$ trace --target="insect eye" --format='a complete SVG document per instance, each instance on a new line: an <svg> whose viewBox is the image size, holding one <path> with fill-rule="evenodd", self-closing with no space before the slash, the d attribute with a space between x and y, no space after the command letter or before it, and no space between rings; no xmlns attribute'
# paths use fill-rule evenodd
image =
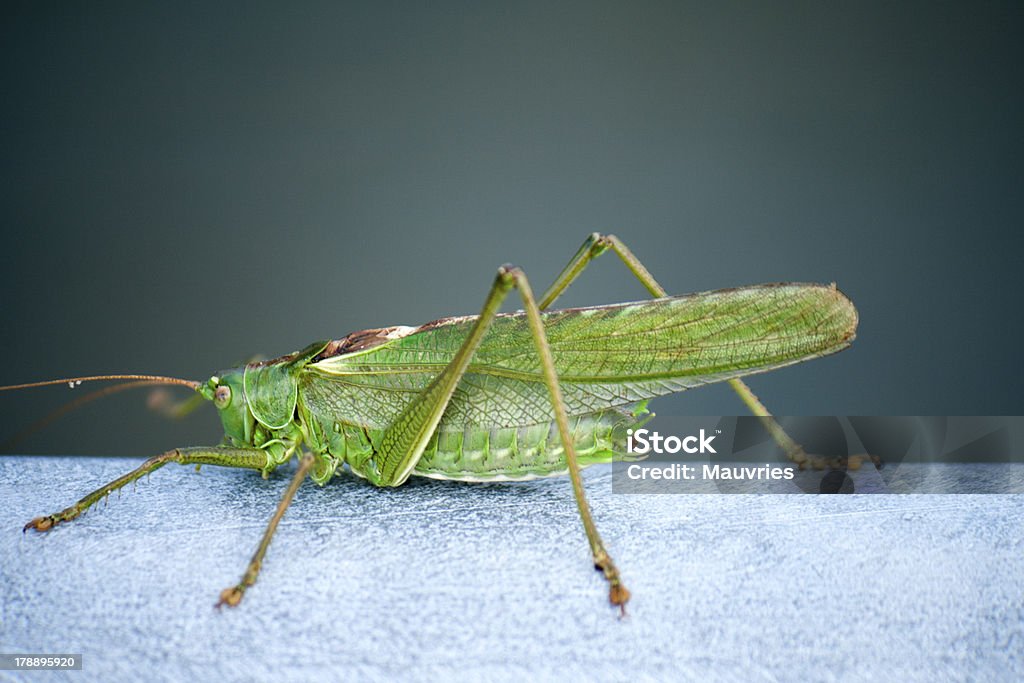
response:
<svg viewBox="0 0 1024 683"><path fill-rule="evenodd" d="M224 408L228 406L231 400L231 388L225 385L217 386L214 396L214 403L219 408Z"/></svg>

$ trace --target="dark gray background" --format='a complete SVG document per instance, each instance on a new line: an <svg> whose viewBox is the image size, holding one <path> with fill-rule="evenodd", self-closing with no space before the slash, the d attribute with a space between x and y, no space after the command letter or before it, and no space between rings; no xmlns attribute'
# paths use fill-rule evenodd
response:
<svg viewBox="0 0 1024 683"><path fill-rule="evenodd" d="M1015 3L784 3L541 3L512 5L377 3L303 5L288 9L251 3L155 7L5 3L0 24L4 103L0 128L0 191L3 384L85 373L146 371L201 379L254 353L275 355L362 328L476 312L498 264L521 264L542 290L591 230L618 232L672 293L782 280L837 282L861 310L860 338L844 354L751 380L770 408L782 414L1020 414L1020 256L1013 236L1022 225L1022 6ZM146 412L142 393L111 398L16 446L15 451L147 455L173 446L216 442L220 431L211 410L175 425ZM564 300L573 306L642 298L643 290L608 256ZM4 438L72 396L60 388L0 396ZM661 413L730 414L743 408L725 387L713 387L655 403Z"/></svg>

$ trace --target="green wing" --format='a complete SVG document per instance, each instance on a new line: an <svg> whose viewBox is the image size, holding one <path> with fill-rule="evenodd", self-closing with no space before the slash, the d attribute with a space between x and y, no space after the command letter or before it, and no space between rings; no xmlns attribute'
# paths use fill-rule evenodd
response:
<svg viewBox="0 0 1024 683"><path fill-rule="evenodd" d="M744 375L762 372L839 351L851 343L858 322L854 304L833 286L778 283L622 304L545 312L545 326L569 415L581 415ZM390 328L370 345L305 366L299 379L304 400L316 412L372 428L382 428L449 363L476 320L476 316L443 319L417 328ZM442 424L453 426L507 427L548 422L553 416L525 313L500 314L483 341L447 409Z"/></svg>

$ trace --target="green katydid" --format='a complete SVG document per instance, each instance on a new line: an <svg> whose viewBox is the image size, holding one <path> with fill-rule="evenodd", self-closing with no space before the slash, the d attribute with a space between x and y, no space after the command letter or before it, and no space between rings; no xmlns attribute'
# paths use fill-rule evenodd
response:
<svg viewBox="0 0 1024 683"><path fill-rule="evenodd" d="M25 528L43 531L73 519L108 494L170 462L249 468L267 474L296 456L300 462L239 584L222 591L218 605L236 606L255 581L275 530L297 489L307 476L322 485L344 468L380 487L400 486L412 475L466 481L520 480L568 473L595 565L609 583L609 601L623 609L630 596L592 520L579 469L624 453L627 430L645 421L643 407L650 398L714 382L728 381L792 459L802 465L808 458L739 378L840 351L853 341L858 319L854 305L834 285L772 284L669 297L636 257L614 235L591 235L538 302L520 268L502 266L479 315L446 318L417 327L390 327L357 332L338 340L318 342L289 355L224 371L203 382L144 375L86 377L1 387L7 389L100 379L131 380L133 387L162 383L187 385L218 408L226 436L220 446L175 449L156 456L57 514L34 518ZM611 248L655 298L646 302L546 311L593 259ZM497 312L511 289L518 289L525 310L505 315Z"/></svg>

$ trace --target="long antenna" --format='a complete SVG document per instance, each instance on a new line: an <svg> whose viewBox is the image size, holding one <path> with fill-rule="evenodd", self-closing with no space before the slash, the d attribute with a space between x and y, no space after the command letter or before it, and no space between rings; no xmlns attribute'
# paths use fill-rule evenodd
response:
<svg viewBox="0 0 1024 683"><path fill-rule="evenodd" d="M66 384L72 388L84 382L111 380L123 380L144 381L156 384L170 384L186 386L195 390L201 386L200 382L171 377L136 374L120 374L116 375L103 375L78 377L58 379L14 385L0 386L0 391L4 391L24 389L62 384Z"/></svg>
<svg viewBox="0 0 1024 683"><path fill-rule="evenodd" d="M0 451L5 452L10 450L16 445L35 433L42 430L50 424L66 414L104 397L130 389L150 386L163 385L163 382L139 381L108 386L78 397L51 412L0 444Z"/></svg>

